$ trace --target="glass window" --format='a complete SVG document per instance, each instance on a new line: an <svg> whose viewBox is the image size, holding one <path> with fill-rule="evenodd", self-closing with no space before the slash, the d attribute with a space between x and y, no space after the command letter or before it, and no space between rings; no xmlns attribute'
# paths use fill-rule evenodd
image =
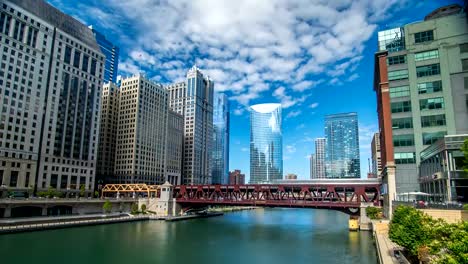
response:
<svg viewBox="0 0 468 264"><path fill-rule="evenodd" d="M412 118L410 117L406 118L404 118L392 119L392 128L395 129L404 129L413 128L413 125Z"/></svg>
<svg viewBox="0 0 468 264"><path fill-rule="evenodd" d="M408 77L408 71L409 70L406 69L402 70L392 71L388 72L388 79L390 80L394 80L407 79Z"/></svg>
<svg viewBox="0 0 468 264"><path fill-rule="evenodd" d="M463 59L462 62L462 70L464 71L468 71L468 59Z"/></svg>
<svg viewBox="0 0 468 264"><path fill-rule="evenodd" d="M416 71L417 77L422 77L436 75L440 74L440 65L438 64L430 64L432 65L428 65L416 67Z"/></svg>
<svg viewBox="0 0 468 264"><path fill-rule="evenodd" d="M410 112L411 110L411 102L409 101L405 101L401 102L392 102L391 105L391 112L393 113L406 112Z"/></svg>
<svg viewBox="0 0 468 264"><path fill-rule="evenodd" d="M446 121L445 114L441 114L441 115L422 116L421 119L421 126L424 127L440 126L444 126L446 125Z"/></svg>
<svg viewBox="0 0 468 264"><path fill-rule="evenodd" d="M460 49L460 53L464 53L468 52L468 43L464 43L459 45Z"/></svg>
<svg viewBox="0 0 468 264"><path fill-rule="evenodd" d="M434 59L439 58L439 51L437 50L430 50L432 51L427 51L415 53L415 61L421 61L430 59Z"/></svg>
<svg viewBox="0 0 468 264"><path fill-rule="evenodd" d="M420 110L426 110L439 109L443 109L444 107L444 98L442 97L438 97L434 98L422 99L420 101Z"/></svg>
<svg viewBox="0 0 468 264"><path fill-rule="evenodd" d="M437 141L439 139L445 136L446 134L446 132L445 131L441 131L439 132L427 133L423 133L423 145L430 145Z"/></svg>
<svg viewBox="0 0 468 264"><path fill-rule="evenodd" d="M408 96L410 95L410 89L408 85L404 86L394 87L390 87L390 97L392 98Z"/></svg>
<svg viewBox="0 0 468 264"><path fill-rule="evenodd" d="M418 89L418 93L420 94L433 93L442 91L442 83L439 79L439 81L428 82L422 83L418 83L417 85Z"/></svg>
<svg viewBox="0 0 468 264"><path fill-rule="evenodd" d="M397 56L389 57L387 59L387 64L390 65L402 64L406 63L406 55L401 55Z"/></svg>
<svg viewBox="0 0 468 264"><path fill-rule="evenodd" d="M396 165L397 164L411 164L416 162L415 155L415 153L413 152L396 152L394 155Z"/></svg>
<svg viewBox="0 0 468 264"><path fill-rule="evenodd" d="M75 50L74 57L73 66L77 68L79 67L80 60L81 54L80 52L76 51Z"/></svg>
<svg viewBox="0 0 468 264"><path fill-rule="evenodd" d="M405 135L394 135L393 137L393 141L394 147L415 146L414 145L414 135L412 134L409 134Z"/></svg>
<svg viewBox="0 0 468 264"><path fill-rule="evenodd" d="M71 47L67 46L65 48L64 62L68 64L70 64L71 58L71 51L72 51Z"/></svg>
<svg viewBox="0 0 468 264"><path fill-rule="evenodd" d="M415 33L414 38L415 36L415 43L420 43L428 41L432 41L434 39L433 35L433 31L431 30L427 31L426 31Z"/></svg>
<svg viewBox="0 0 468 264"><path fill-rule="evenodd" d="M391 29L383 31L378 32L378 37L379 47L379 51L386 50L389 52L394 52L398 51L403 50L405 49L405 45L404 28L393 28L395 29Z"/></svg>

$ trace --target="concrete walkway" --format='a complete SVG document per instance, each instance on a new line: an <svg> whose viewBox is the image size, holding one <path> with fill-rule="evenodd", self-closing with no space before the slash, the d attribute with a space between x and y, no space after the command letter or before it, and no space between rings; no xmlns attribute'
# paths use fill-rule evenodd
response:
<svg viewBox="0 0 468 264"><path fill-rule="evenodd" d="M379 261L380 264L393 264L408 263L404 257L399 258L395 257L395 250L401 249L401 247L391 241L388 234L389 222L388 220L383 220L377 221L373 220L372 223L373 234L376 242L376 245Z"/></svg>

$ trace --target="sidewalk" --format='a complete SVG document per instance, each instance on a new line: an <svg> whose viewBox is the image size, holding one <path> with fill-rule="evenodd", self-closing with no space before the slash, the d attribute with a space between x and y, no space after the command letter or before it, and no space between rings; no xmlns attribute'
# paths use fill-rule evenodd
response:
<svg viewBox="0 0 468 264"><path fill-rule="evenodd" d="M376 243L376 247L380 264L397 264L401 263L399 259L396 258L394 254L394 250L400 248L400 247L389 239L388 232L388 221L372 221L373 233Z"/></svg>

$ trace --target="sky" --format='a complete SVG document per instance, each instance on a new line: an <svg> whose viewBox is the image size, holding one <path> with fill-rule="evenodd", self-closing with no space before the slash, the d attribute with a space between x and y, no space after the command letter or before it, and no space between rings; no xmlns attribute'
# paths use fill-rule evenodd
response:
<svg viewBox="0 0 468 264"><path fill-rule="evenodd" d="M119 75L128 76L141 72L156 82L167 84L184 80L188 69L196 65L215 82L215 91L227 93L231 103L230 148L230 170L239 169L249 178L249 147L250 143L249 106L260 103L281 103L283 111L283 174L296 173L299 179L309 179L309 157L314 151L314 138L324 137L324 116L328 114L351 112L358 112L362 178L367 176L372 136L378 129L375 94L373 88L374 53L377 49L377 32L383 30L422 20L431 11L441 6L462 1L424 0L415 1L403 0L171 0L48 0L52 5L99 31L120 48Z"/></svg>

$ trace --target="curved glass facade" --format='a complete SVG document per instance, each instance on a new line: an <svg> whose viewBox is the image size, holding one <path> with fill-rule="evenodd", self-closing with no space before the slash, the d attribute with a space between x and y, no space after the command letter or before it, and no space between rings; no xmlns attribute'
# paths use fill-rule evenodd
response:
<svg viewBox="0 0 468 264"><path fill-rule="evenodd" d="M251 106L250 111L250 183L256 183L275 180L282 179L283 171L282 142L282 132L281 125L282 123L281 104L259 104Z"/></svg>

